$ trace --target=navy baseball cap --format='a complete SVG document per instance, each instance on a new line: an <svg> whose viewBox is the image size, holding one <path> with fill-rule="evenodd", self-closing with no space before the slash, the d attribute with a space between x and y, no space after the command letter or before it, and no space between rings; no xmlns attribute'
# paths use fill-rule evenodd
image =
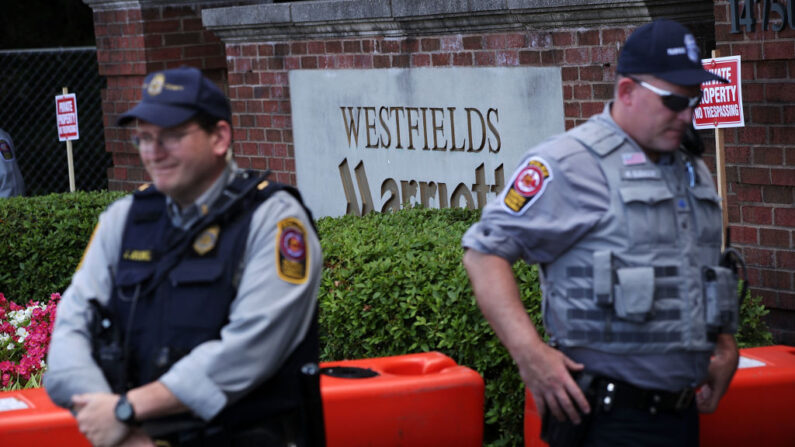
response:
<svg viewBox="0 0 795 447"><path fill-rule="evenodd" d="M144 80L142 99L137 105L120 116L117 120L117 125L124 125L136 118L163 127L172 127L186 122L198 113L203 112L219 119L231 122L231 109L224 93L211 81L204 76L199 69L189 67L182 67L151 73Z"/></svg>
<svg viewBox="0 0 795 447"><path fill-rule="evenodd" d="M682 86L698 85L708 81L719 81L725 83L729 81L704 69L702 65L698 47L695 39L688 29L676 21L665 19L660 19L644 25L635 30L626 41L618 59L617 73L622 74L649 74L674 84Z"/></svg>

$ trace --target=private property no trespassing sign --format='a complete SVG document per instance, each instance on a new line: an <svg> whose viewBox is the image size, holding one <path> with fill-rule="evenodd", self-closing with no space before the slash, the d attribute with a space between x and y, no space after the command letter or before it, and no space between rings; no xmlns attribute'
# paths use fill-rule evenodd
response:
<svg viewBox="0 0 795 447"><path fill-rule="evenodd" d="M701 85L703 95L701 103L694 111L693 122L696 129L711 129L729 127L744 127L744 119L742 103L740 61L740 56L729 56L702 60L702 64L705 69L728 80L728 85L718 81L709 81Z"/></svg>
<svg viewBox="0 0 795 447"><path fill-rule="evenodd" d="M55 96L57 125L59 141L79 140L78 119L76 101L76 94L66 94Z"/></svg>

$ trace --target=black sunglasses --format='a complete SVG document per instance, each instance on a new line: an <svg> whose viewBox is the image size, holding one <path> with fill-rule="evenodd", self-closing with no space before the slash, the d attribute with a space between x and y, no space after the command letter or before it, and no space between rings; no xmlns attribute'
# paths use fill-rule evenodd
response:
<svg viewBox="0 0 795 447"><path fill-rule="evenodd" d="M626 76L632 81L647 89L652 91L660 97L664 106L674 112L679 112L687 108L697 108L701 101L703 93L700 90L698 96L688 97L667 91L654 86L644 81L638 79L631 76Z"/></svg>

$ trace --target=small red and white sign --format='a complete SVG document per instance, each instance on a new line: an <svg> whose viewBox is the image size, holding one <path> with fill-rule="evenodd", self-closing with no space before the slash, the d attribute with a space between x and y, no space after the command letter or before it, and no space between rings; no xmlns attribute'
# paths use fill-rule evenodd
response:
<svg viewBox="0 0 795 447"><path fill-rule="evenodd" d="M744 120L741 87L741 63L740 56L729 56L710 59L703 59L702 64L705 69L728 80L728 85L718 81L710 81L702 84L703 97L700 105L694 111L693 123L696 129L710 129L730 127L744 127Z"/></svg>
<svg viewBox="0 0 795 447"><path fill-rule="evenodd" d="M78 117L76 99L76 94L66 94L55 96L57 125L58 131L59 141L79 140Z"/></svg>

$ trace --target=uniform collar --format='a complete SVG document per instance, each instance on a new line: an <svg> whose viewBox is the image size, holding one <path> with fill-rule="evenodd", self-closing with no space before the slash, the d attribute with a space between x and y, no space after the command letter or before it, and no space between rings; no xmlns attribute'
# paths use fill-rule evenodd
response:
<svg viewBox="0 0 795 447"><path fill-rule="evenodd" d="M651 159L635 140L628 135L614 120L611 114L611 108L613 104L613 100L606 103L602 113L595 115L591 118L609 127L624 137L634 149L647 155L647 159L651 162ZM659 152L660 157L658 160L657 164L669 164L673 163L673 159L669 153Z"/></svg>
<svg viewBox="0 0 795 447"><path fill-rule="evenodd" d="M167 210L170 220L174 226L185 230L191 227L198 219L209 211L212 204L221 194L225 188L234 178L234 174L240 170L237 165L233 160L229 160L226 166L219 177L208 190L198 197L196 201L188 207L181 209L174 200L166 195Z"/></svg>
<svg viewBox="0 0 795 447"><path fill-rule="evenodd" d="M658 161L658 165L667 166L673 165L675 161L674 153L666 152L664 153L660 153L660 155Z"/></svg>
<svg viewBox="0 0 795 447"><path fill-rule="evenodd" d="M594 115L591 119L609 127L628 141L636 150L643 152L643 150L614 120L611 114L611 109L613 104L612 100L605 104L602 112L598 115Z"/></svg>

